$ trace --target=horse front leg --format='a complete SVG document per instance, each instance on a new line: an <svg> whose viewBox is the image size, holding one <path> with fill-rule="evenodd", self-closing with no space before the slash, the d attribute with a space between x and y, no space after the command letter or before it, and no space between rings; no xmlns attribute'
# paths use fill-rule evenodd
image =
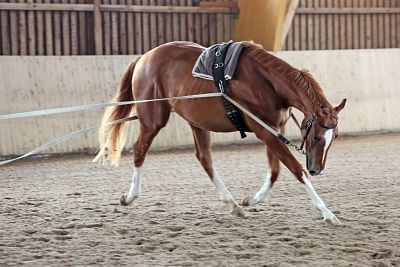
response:
<svg viewBox="0 0 400 267"><path fill-rule="evenodd" d="M230 206L232 210L231 214L240 217L246 217L246 216L243 210L234 199L215 169L213 168L211 152L211 141L209 132L196 127L191 125L192 130L195 143L196 152L196 156L204 169L212 181L222 201Z"/></svg>
<svg viewBox="0 0 400 267"><path fill-rule="evenodd" d="M333 225L338 225L340 222L334 214L327 208L325 204L322 200L318 195L312 185L309 179L308 172L302 165L292 154L286 145L264 129L257 125L258 126L253 125L256 130L254 130L257 137L265 143L274 154L292 173L304 187L315 208L318 209L323 217L324 221Z"/></svg>
<svg viewBox="0 0 400 267"><path fill-rule="evenodd" d="M274 155L273 151L266 146L267 154L268 161L270 170L267 173L267 175L263 185L259 191L255 195L251 197L245 197L242 202L242 206L252 206L265 201L269 194L270 190L276 181L279 175L280 171L280 162L278 158ZM285 132L285 126L287 122L287 118L282 124L280 128L280 132L283 136Z"/></svg>
<svg viewBox="0 0 400 267"><path fill-rule="evenodd" d="M269 165L270 169L267 173L263 186L261 188L254 196L250 197L245 197L242 202L243 207L244 206L252 206L265 201L265 200L268 196L270 192L270 190L276 181L278 177L280 170L280 165L279 160L268 147L266 147Z"/></svg>

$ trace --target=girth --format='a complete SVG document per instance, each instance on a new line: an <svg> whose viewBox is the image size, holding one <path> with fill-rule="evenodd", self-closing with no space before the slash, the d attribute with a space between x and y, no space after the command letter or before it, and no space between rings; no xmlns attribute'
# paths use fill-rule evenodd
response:
<svg viewBox="0 0 400 267"><path fill-rule="evenodd" d="M213 74L214 82L217 88L223 93L230 96L227 82L224 76L225 76L224 71L225 67L224 63L225 61L225 57L229 47L232 43L232 41L227 42L229 43L224 43L220 45L216 52L215 57L213 68ZM245 138L247 136L245 132L249 132L248 128L244 121L241 113L233 104L223 97L222 96L222 100L228 117L237 130L240 131L241 138Z"/></svg>

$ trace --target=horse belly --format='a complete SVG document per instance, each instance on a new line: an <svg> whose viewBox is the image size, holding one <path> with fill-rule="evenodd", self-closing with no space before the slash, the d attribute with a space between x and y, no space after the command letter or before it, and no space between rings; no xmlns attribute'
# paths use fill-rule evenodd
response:
<svg viewBox="0 0 400 267"><path fill-rule="evenodd" d="M226 112L222 103L222 99L218 98L213 99L209 98L207 99L181 100L175 101L172 107L175 112L184 119L190 124L196 127L206 130L216 132L232 132L237 130L230 121L226 115Z"/></svg>

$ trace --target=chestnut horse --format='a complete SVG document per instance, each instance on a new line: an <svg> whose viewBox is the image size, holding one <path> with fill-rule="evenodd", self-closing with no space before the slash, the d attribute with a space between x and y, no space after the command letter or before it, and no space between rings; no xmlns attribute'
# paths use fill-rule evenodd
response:
<svg viewBox="0 0 400 267"><path fill-rule="evenodd" d="M244 47L237 66L235 76L228 84L231 97L272 128L283 133L285 124L288 120L291 107L297 108L305 115L302 124L302 133L306 146L308 171L296 159L285 144L248 116L243 114L244 120L248 127L266 146L270 170L262 187L256 194L243 200L243 206L255 205L265 199L278 176L280 160L304 186L315 207L320 211L325 221L337 225L339 221L317 194L309 180L309 175L317 175L322 173L325 167L328 151L333 140L337 135L338 114L345 106L345 98L337 107L333 107L326 99L319 85L308 72L294 68L282 60L268 53L260 46L250 42L244 42ZM230 205L233 214L239 216L246 215L243 210L234 199L212 165L210 131L219 132L232 132L237 130L227 117L222 100L216 97L210 98L154 102L135 105L140 125L140 132L134 147L134 169L130 191L122 196L120 201L122 205L128 205L140 195L140 177L146 154L155 136L167 123L171 112L174 111L188 122L193 132L196 156L214 184L222 201ZM119 90L113 101L124 101L154 99L217 92L213 81L192 77L192 70L194 63L205 47L189 42L172 42L160 46L133 60L128 67L121 81ZM126 124L115 124L101 129L99 134L100 151L95 160L110 157L112 164L118 164L125 141ZM103 116L103 122L120 119L129 116L134 109L133 105L110 107Z"/></svg>

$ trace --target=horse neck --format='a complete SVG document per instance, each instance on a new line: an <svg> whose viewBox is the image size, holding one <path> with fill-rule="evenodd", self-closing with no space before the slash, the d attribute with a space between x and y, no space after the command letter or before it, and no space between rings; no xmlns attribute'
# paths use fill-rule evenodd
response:
<svg viewBox="0 0 400 267"><path fill-rule="evenodd" d="M314 90L313 92L307 93L306 90L295 85L291 77L286 77L288 76L282 73L280 74L284 76L281 78L287 81L284 96L286 101L290 106L294 107L302 112L303 114L308 115L314 113L318 109L324 106L330 106L330 105L323 95L311 88L308 90ZM318 95L319 101L314 97L310 96L313 94Z"/></svg>

